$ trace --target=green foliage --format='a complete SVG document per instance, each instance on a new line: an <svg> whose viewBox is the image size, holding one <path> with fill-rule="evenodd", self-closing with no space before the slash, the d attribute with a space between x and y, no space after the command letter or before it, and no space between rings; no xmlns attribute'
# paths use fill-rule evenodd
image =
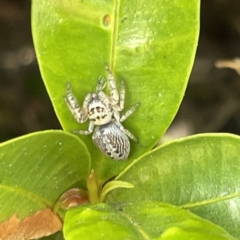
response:
<svg viewBox="0 0 240 240"><path fill-rule="evenodd" d="M60 131L44 131L27 135L4 143L0 145L0 210L1 208L0 223L17 213L18 218L23 219L28 216L32 215L39 210L49 207L52 208L62 193L72 187L86 187L86 179L89 173L90 161L90 157L83 143L76 136ZM85 161L75 161L80 158Z"/></svg>
<svg viewBox="0 0 240 240"><path fill-rule="evenodd" d="M73 209L67 212L65 220L64 230L64 234L67 240L84 239L109 239L120 240L125 239L138 240L153 239L176 240L196 239L201 240L209 239L214 240L234 240L235 238L229 235L226 231L206 220L201 219L195 215L176 207L166 203L144 201L139 202L117 203L112 206L104 204L82 206L77 209Z"/></svg>
<svg viewBox="0 0 240 240"><path fill-rule="evenodd" d="M148 2L142 0L137 2L131 1L68 1L64 0L54 1L32 0L32 21L33 37L42 75L57 115L65 131L87 129L88 123L80 125L71 115L63 99L66 89L66 82L69 81L80 104L82 104L85 96L95 88L99 76L106 76L104 63L108 63L119 85L121 79L125 79L126 89L126 110L136 103L141 101L141 105L131 117L124 122L124 126L135 134L139 140L140 144L132 144L129 160L120 164L109 160L97 149L89 136L79 136L84 142L91 153L92 161L92 167L99 176L102 183L126 167L132 160L148 151L153 147L169 126L177 111L183 97L195 54L198 34L198 19L199 1L195 0L190 4L185 0L174 2L165 0Z"/></svg>
<svg viewBox="0 0 240 240"><path fill-rule="evenodd" d="M178 0L120 1L104 0L100 1L32 0L32 28L35 47L43 79L57 115L64 131L48 131L35 133L0 144L0 207L3 211L0 217L0 222L4 222L16 214L21 220L45 208L51 208L64 222L64 239L124 239L234 239L222 227L239 238L238 217L239 185L237 165L240 161L237 151L240 142L240 138L228 134L200 135L176 141L151 150L169 126L179 107L183 97L194 59L199 29L199 1ZM66 83L70 82L73 91L81 105L86 95L94 90L99 76L105 76L104 63L109 64L119 87L121 78L126 82L126 110L136 103L141 102L139 109L122 124L139 138L139 144L131 142L131 152L128 160L119 162L109 159L94 145L90 136L75 136L67 131L88 129L88 122L81 125L76 122L65 104L63 97L66 92ZM75 204L75 200L88 194L91 204L83 205L68 211L64 220L64 210L59 206ZM62 233L57 233L44 239L58 240L63 239ZM69 195L63 205L58 199L66 190ZM68 189L80 187L80 196L73 195L77 192ZM199 217L210 219L213 223ZM41 236L49 234L43 232ZM198 215L191 214L189 210ZM170 205L166 201L177 206Z"/></svg>
<svg viewBox="0 0 240 240"><path fill-rule="evenodd" d="M202 134L189 137L181 140L177 140L159 147L138 159L127 167L115 180L130 182L135 186L130 190L126 190L118 189L110 193L107 197L106 202L111 203L122 201L132 201L134 195L134 200L139 201L146 200L168 202L174 204L191 211L220 225L236 236L240 236L239 221L240 212L239 207L240 186L239 171L240 160L239 151L240 137L230 134Z"/></svg>

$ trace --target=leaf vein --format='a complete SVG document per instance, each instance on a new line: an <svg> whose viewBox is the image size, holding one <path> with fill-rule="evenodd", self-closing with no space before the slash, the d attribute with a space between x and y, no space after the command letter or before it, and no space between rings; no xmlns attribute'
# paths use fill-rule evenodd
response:
<svg viewBox="0 0 240 240"><path fill-rule="evenodd" d="M47 200L41 197L40 195L32 193L23 189L19 187L15 187L1 184L0 187L0 189L2 189L13 192L18 193L21 195L22 195L27 198L31 199L31 200L40 202L47 207L51 208L52 206L52 204Z"/></svg>

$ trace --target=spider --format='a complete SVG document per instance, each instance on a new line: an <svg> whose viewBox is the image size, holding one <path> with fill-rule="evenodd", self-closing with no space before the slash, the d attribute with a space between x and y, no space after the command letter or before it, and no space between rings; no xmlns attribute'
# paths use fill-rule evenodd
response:
<svg viewBox="0 0 240 240"><path fill-rule="evenodd" d="M98 81L97 86L95 92L87 94L84 100L82 108L79 105L74 95L73 94L69 83L67 83L67 92L64 98L67 105L72 114L77 121L77 122L82 123L86 122L89 118L89 125L88 130L76 130L72 133L87 135L92 133L94 129L94 126L97 126L92 137L94 142L100 149L106 155L115 159L126 159L128 156L130 150L130 146L128 137L137 142L137 139L126 129L122 126L121 121L122 122L133 113L140 104L139 102L132 107L122 116L120 116L120 112L124 109L125 97L125 85L123 79L121 82L121 88L120 93L118 92L114 78L111 71L107 65L105 65L106 70L108 74L110 96L108 96L102 91L106 85L104 78L100 77ZM117 146L122 143L126 143L129 149L128 151L123 151L121 146ZM113 155L113 151L120 152ZM108 143L107 148L105 145ZM110 140L111 137L114 140ZM116 142L118 138L119 142ZM117 154L119 154L118 158Z"/></svg>

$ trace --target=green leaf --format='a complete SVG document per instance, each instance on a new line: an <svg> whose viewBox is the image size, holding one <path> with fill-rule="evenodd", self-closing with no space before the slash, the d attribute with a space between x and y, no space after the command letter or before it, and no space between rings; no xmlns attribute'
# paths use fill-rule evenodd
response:
<svg viewBox="0 0 240 240"><path fill-rule="evenodd" d="M63 100L63 96L66 91L66 82L69 81L80 105L82 104L85 96L95 88L99 76L106 76L104 65L105 61L109 64L119 85L121 79L125 79L126 89L126 110L136 103L141 101L141 105L135 113L124 122L124 126L132 132L139 140L141 144L131 143L131 151L129 159L132 160L151 149L169 126L177 111L183 97L195 55L199 26L199 0L183 0L173 1L159 0L119 1L101 0L103 1L32 0L32 20L33 38L42 75L57 115L64 129L69 131L88 128L88 123L80 125L74 119ZM103 156L93 143L90 136L80 136L87 146L92 156L92 167L98 175L100 180L105 180L115 175L129 163L128 161L117 163Z"/></svg>
<svg viewBox="0 0 240 240"><path fill-rule="evenodd" d="M105 199L109 203L119 201L148 200L154 200L168 202L190 210L195 213L220 225L236 237L240 238L240 230L239 226L240 218L240 167L240 157L239 153L240 139L238 136L229 134L202 134L175 141L157 148L148 154L134 162L115 179L128 182L134 185L134 189L118 189L111 192Z"/></svg>
<svg viewBox="0 0 240 240"><path fill-rule="evenodd" d="M194 240L204 240L209 239L214 240L225 240L236 239L231 236L222 228L210 222L179 208L166 203L143 201L144 202L124 203L115 204L112 206L104 204L82 206L71 210L66 213L63 232L66 240L87 239L112 239L117 240L128 239L135 240L148 239L183 240L189 239Z"/></svg>
<svg viewBox="0 0 240 240"><path fill-rule="evenodd" d="M113 180L105 184L103 188L101 193L100 202L103 202L104 200L104 199L108 193L115 189L120 188L131 188L135 187L130 183L121 181L117 181Z"/></svg>
<svg viewBox="0 0 240 240"><path fill-rule="evenodd" d="M52 208L60 196L67 190L72 187L79 187L86 188L86 180L89 173L90 159L86 146L82 143L80 139L70 134L59 131L45 131L31 134L0 144L0 207L1 211L0 218L0 223L15 215L21 220L28 216L32 215L41 209Z"/></svg>

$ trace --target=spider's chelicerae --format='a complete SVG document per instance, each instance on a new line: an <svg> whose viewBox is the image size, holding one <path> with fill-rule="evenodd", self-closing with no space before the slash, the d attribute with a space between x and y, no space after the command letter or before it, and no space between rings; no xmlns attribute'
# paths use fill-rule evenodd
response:
<svg viewBox="0 0 240 240"><path fill-rule="evenodd" d="M130 145L128 137L135 141L137 141L133 134L123 127L121 123L134 112L139 105L139 102L131 108L121 117L119 113L123 110L125 101L125 88L124 81L121 82L122 86L119 94L114 78L107 65L106 68L108 75L110 96L107 96L103 91L106 84L104 79L100 77L97 84L96 91L87 95L84 100L82 108L80 107L74 95L73 94L69 83L67 83L67 94L64 96L66 104L74 117L79 123L85 123L89 118L89 125L88 130L77 130L72 132L85 135L93 133L92 138L94 142L104 154L116 160L122 160L127 159L130 151ZM97 127L94 129L95 124Z"/></svg>

